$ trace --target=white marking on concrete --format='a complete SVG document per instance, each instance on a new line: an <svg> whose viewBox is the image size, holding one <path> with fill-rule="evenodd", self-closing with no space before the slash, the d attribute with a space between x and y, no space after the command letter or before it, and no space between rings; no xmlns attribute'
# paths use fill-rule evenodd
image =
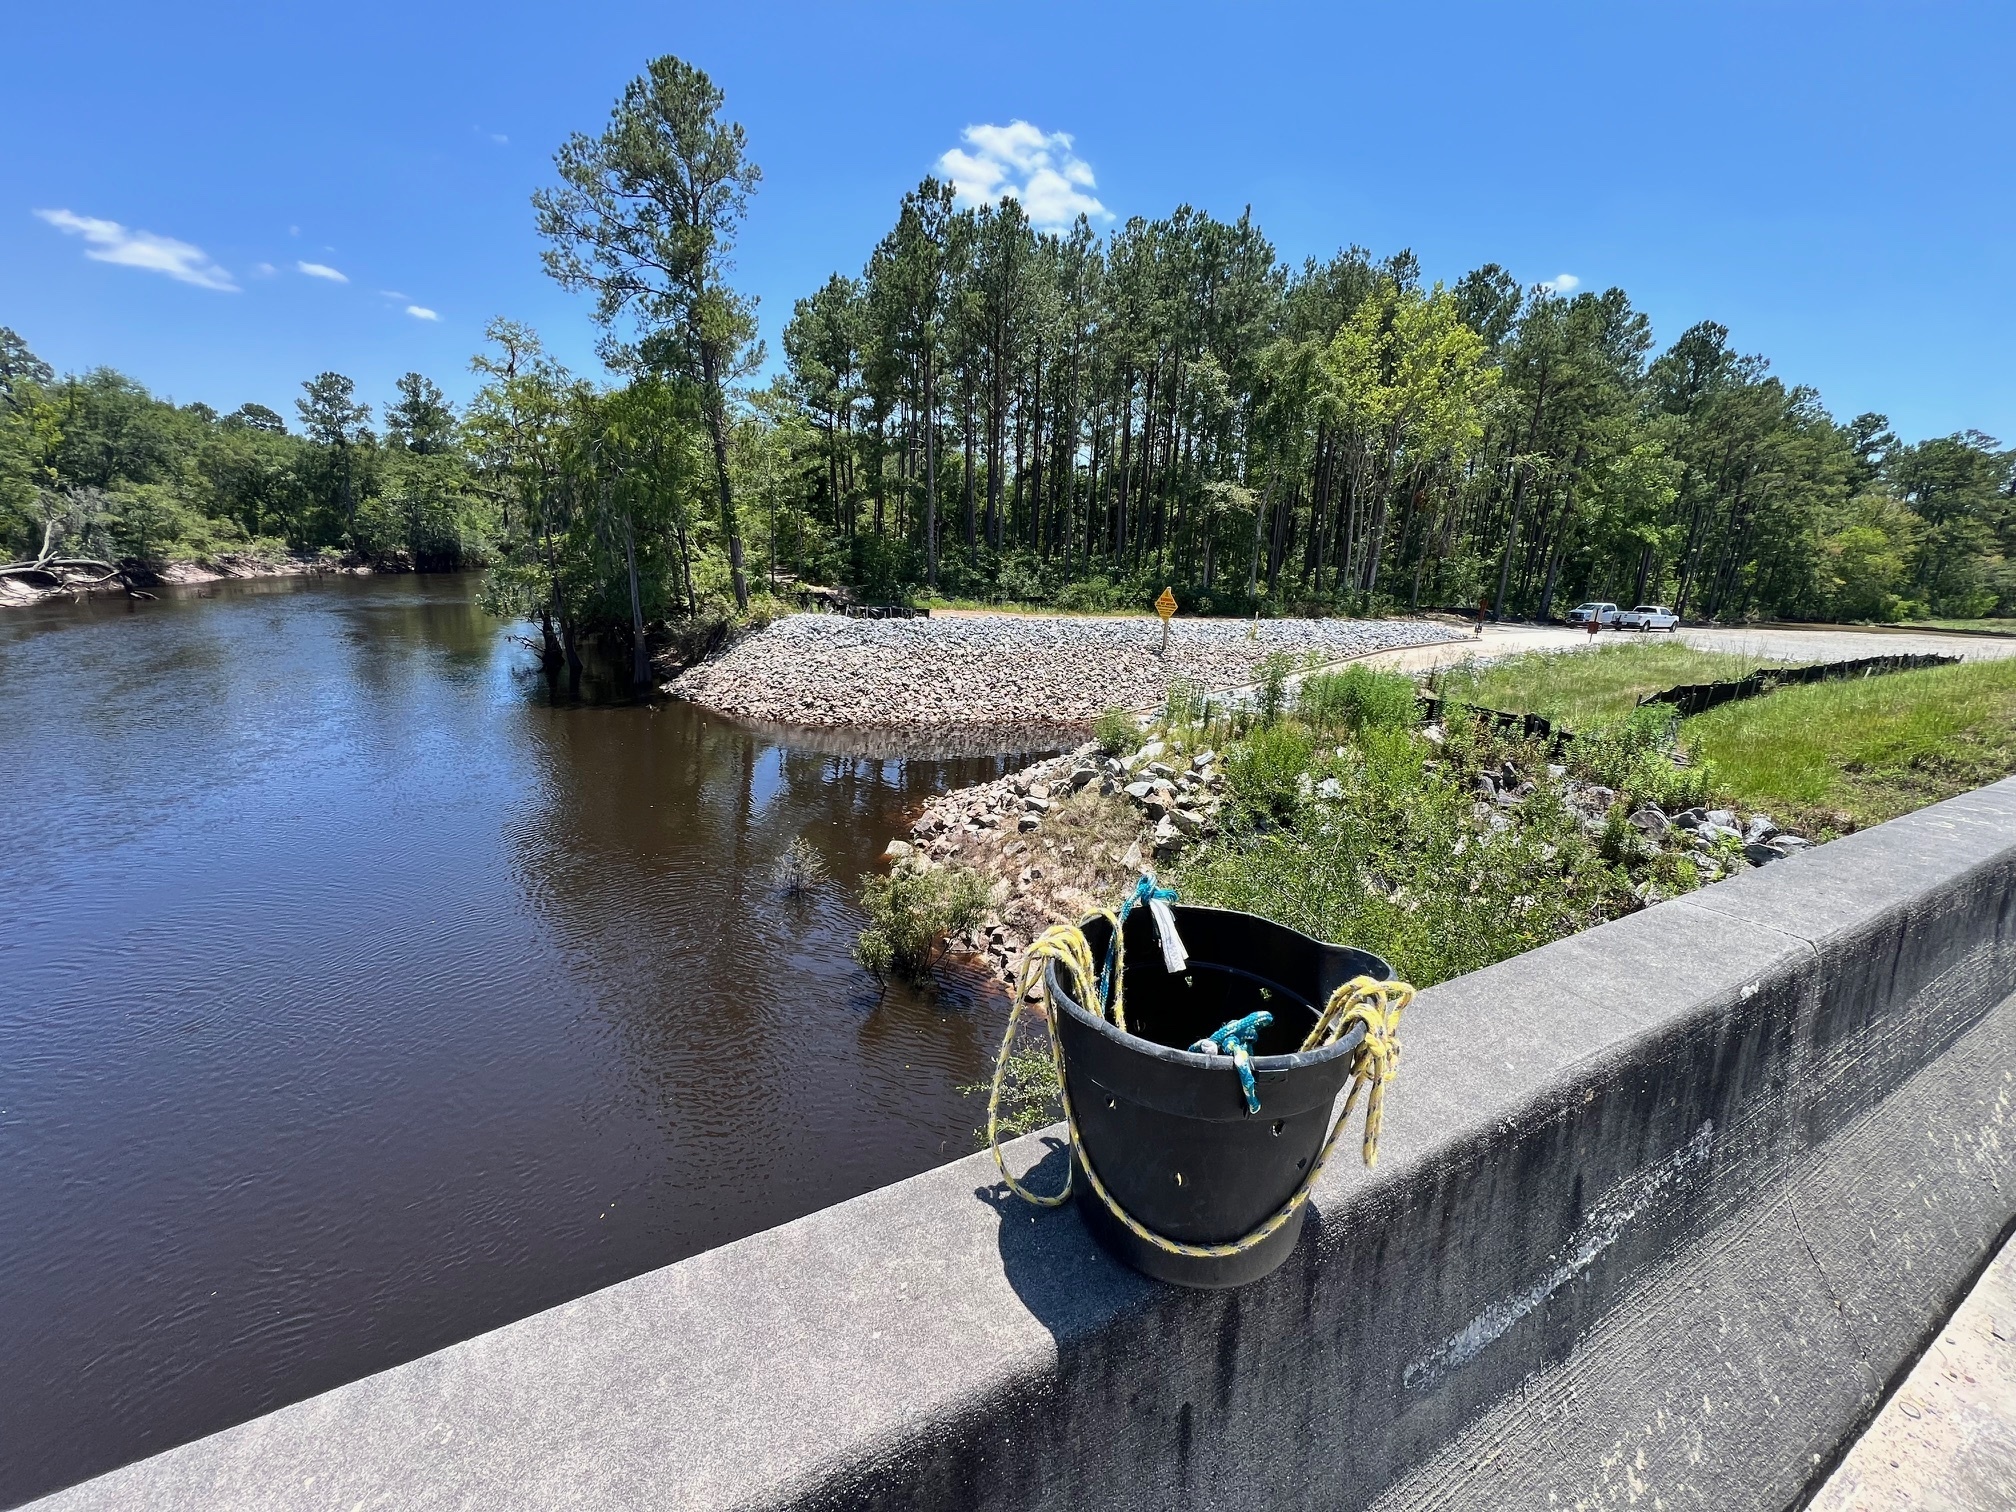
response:
<svg viewBox="0 0 2016 1512"><path fill-rule="evenodd" d="M1527 1290L1489 1306L1449 1339L1406 1366L1402 1382L1408 1390L1429 1390L1451 1371L1468 1363L1561 1288L1590 1267L1679 1176L1705 1162L1712 1144L1713 1122L1705 1122L1685 1146L1614 1186L1596 1203L1579 1229L1564 1258Z"/></svg>

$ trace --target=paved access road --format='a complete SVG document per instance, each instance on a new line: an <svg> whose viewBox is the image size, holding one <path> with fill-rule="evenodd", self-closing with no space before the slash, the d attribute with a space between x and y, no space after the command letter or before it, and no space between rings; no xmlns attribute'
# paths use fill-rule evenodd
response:
<svg viewBox="0 0 2016 1512"><path fill-rule="evenodd" d="M1673 633L1683 642L1701 649L1754 656L1764 664L1790 666L1900 654L1943 654L1978 660L2016 656L2016 637L1960 635L1931 631L1775 626L1687 627ZM1523 652L1586 649L1592 640L1584 630L1514 623L1487 626L1483 637L1380 653L1364 658L1372 664L1417 673L1481 657L1496 659ZM1604 631L1595 643L1609 645L1661 640L1663 632Z"/></svg>
<svg viewBox="0 0 2016 1512"><path fill-rule="evenodd" d="M1955 654L1970 660L1998 659L2016 655L2016 637L1985 635L1958 635L1935 631L1759 626L1723 628L1684 628L1677 633L1681 640L1704 649L1751 654L1787 665L1901 654ZM1613 632L1602 639L1626 639L1628 632Z"/></svg>

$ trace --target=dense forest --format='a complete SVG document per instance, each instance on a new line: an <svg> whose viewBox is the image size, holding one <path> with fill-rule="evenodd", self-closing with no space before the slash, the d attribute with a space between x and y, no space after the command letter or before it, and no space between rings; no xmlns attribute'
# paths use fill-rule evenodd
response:
<svg viewBox="0 0 2016 1512"><path fill-rule="evenodd" d="M473 365L481 387L460 411L418 373L374 410L335 372L305 382L294 413L170 404L109 369L59 379L10 331L0 333L0 551L31 558L49 541L138 564L232 552L329 552L420 567L488 566L492 602L537 624L549 668L577 662L582 638L615 635L643 650L653 625L748 611L752 594L832 583L870 600L928 596L1094 608L1144 605L1167 582L1190 611L1344 613L1490 602L1501 615L1546 616L1586 597L1673 602L1687 617L1876 619L2016 613L2016 455L1976 431L1904 444L1877 413L1838 422L1812 389L1788 384L1705 320L1664 347L1621 289L1568 295L1521 283L1496 264L1431 282L1408 251L1380 258L1356 246L1290 267L1248 215L1225 222L1187 206L1109 231L1037 229L1015 199L962 207L949 184L924 179L855 277L838 272L797 304L782 335L782 369L764 385L753 303L733 287L731 251L759 173L706 74L662 57L629 87L602 133L568 140L534 206L552 276L591 297L608 376L598 382L561 370L527 328L498 320Z"/></svg>

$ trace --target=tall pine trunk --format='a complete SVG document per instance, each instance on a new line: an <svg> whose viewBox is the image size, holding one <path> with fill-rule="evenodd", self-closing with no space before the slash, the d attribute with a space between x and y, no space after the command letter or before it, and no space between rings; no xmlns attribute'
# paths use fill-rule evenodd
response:
<svg viewBox="0 0 2016 1512"><path fill-rule="evenodd" d="M739 610L747 611L749 597L745 573L743 540L733 502L728 453L727 421L724 396L719 383L715 356L711 347L703 342L702 353L704 397L703 407L710 436L716 467L719 505L724 535L728 545L733 590Z"/></svg>
<svg viewBox="0 0 2016 1512"><path fill-rule="evenodd" d="M975 480L975 421L973 396L969 390L964 397L963 442L964 467L963 492L965 535L969 559L969 567L977 567L977 537Z"/></svg>
<svg viewBox="0 0 2016 1512"><path fill-rule="evenodd" d="M935 594L938 584L937 465L935 407L935 362L928 348L923 361L924 416L926 472L926 554L928 586Z"/></svg>

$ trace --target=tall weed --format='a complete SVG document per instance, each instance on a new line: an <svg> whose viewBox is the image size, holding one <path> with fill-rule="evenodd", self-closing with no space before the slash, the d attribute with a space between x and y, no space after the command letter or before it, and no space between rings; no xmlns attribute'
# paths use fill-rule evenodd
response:
<svg viewBox="0 0 2016 1512"><path fill-rule="evenodd" d="M1357 664L1337 672L1313 674L1301 683L1295 713L1314 730L1325 734L1339 730L1355 732L1370 728L1403 728L1416 723L1420 707L1414 682L1404 675L1378 671Z"/></svg>
<svg viewBox="0 0 2016 1512"><path fill-rule="evenodd" d="M1255 665L1256 683L1254 706L1258 724L1263 728L1277 723L1288 706L1288 680L1297 669L1296 658L1289 653L1276 651L1263 656Z"/></svg>

